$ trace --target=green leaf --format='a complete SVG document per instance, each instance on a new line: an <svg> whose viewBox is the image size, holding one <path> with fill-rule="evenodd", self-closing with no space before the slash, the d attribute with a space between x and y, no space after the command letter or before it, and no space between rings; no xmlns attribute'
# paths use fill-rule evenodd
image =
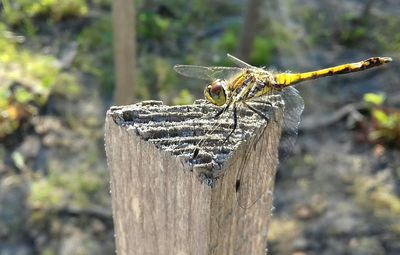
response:
<svg viewBox="0 0 400 255"><path fill-rule="evenodd" d="M380 125L385 125L389 120L389 116L384 112L380 110L373 110L372 113L373 116Z"/></svg>
<svg viewBox="0 0 400 255"><path fill-rule="evenodd" d="M378 105L382 105L386 98L386 96L382 93L368 93L364 94L364 102L368 103L366 104Z"/></svg>

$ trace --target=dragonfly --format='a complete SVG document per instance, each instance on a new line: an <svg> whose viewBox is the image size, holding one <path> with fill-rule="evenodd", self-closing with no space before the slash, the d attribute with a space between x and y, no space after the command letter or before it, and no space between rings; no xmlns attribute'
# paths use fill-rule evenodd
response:
<svg viewBox="0 0 400 255"><path fill-rule="evenodd" d="M284 117L284 122L280 147L284 150L290 150L297 135L297 129L300 122L300 116L304 108L304 103L299 93L293 86L299 83L306 81L334 75L344 74L361 71L380 66L392 61L391 57L372 57L362 61L352 63L348 63L313 71L296 73L288 72L279 72L253 66L240 59L229 54L226 55L237 66L235 67L183 65L175 65L174 70L181 75L192 78L209 81L204 90L205 99L213 105L220 107L220 110L213 116L216 118L227 112L231 112L233 116L233 125L232 129L226 136L225 141L231 136L237 127L239 119L238 112L238 107L246 107L268 122L270 118L251 104L251 102L262 100L268 104L268 100L266 96L277 94L281 96L285 104ZM239 173L237 178L236 191L238 189L241 173ZM196 148L192 157L196 157L199 152L200 148ZM283 137L284 131L288 138Z"/></svg>

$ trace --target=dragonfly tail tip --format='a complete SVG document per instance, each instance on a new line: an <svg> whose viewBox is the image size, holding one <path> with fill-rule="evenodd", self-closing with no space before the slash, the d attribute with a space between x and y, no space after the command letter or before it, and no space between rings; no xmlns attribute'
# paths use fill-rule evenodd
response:
<svg viewBox="0 0 400 255"><path fill-rule="evenodd" d="M383 57L383 59L385 63L392 62L392 58L390 57Z"/></svg>

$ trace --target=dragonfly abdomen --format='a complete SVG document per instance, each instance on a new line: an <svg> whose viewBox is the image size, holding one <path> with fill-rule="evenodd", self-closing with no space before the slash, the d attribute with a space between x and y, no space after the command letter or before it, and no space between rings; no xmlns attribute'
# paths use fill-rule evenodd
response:
<svg viewBox="0 0 400 255"><path fill-rule="evenodd" d="M379 66L392 61L392 59L387 57L373 57L363 61L352 63L344 64L314 71L301 73L283 73L275 75L275 80L278 86L282 86L283 87L292 85L303 81L315 79L323 77L335 75L361 71L378 66Z"/></svg>

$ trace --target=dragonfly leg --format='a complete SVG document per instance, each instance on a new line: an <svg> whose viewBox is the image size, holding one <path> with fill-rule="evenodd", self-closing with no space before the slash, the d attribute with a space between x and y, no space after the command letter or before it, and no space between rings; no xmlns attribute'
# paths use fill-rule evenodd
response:
<svg viewBox="0 0 400 255"><path fill-rule="evenodd" d="M192 159L198 158L197 157L200 152L200 147L205 141L205 139L203 139L197 144L197 148L194 149L192 155ZM231 102L228 102L225 107L224 107L220 110L218 112L214 117L215 118L217 118L227 110L230 106ZM207 133L207 134L211 133L215 131L218 126L219 128L219 124L215 126L214 126L211 132ZM236 112L236 107L234 107L234 116L236 116L235 118L237 119ZM224 142L228 139L231 134L231 132L226 139L225 138ZM236 129L237 124L234 124L234 129Z"/></svg>
<svg viewBox="0 0 400 255"><path fill-rule="evenodd" d="M224 140L224 144L227 140L228 142L229 137L233 134L237 127L238 122L237 117L237 108L235 104L234 103L233 110L233 115L234 119L233 117L234 120L233 127L229 134L228 135Z"/></svg>
<svg viewBox="0 0 400 255"><path fill-rule="evenodd" d="M225 107L224 107L219 111L218 112L214 117L215 118L217 118L229 108L230 104L230 103L231 102L227 103Z"/></svg>
<svg viewBox="0 0 400 255"><path fill-rule="evenodd" d="M245 102L242 103L244 104L251 110L257 114L265 120L267 121L267 124L269 122L270 118L262 112L249 104Z"/></svg>
<svg viewBox="0 0 400 255"><path fill-rule="evenodd" d="M192 159L198 158L197 157L199 153L199 148L198 147L193 150Z"/></svg>
<svg viewBox="0 0 400 255"><path fill-rule="evenodd" d="M218 111L216 115L214 115L214 118L218 118L224 111L225 113L226 107L222 108L222 109Z"/></svg>

